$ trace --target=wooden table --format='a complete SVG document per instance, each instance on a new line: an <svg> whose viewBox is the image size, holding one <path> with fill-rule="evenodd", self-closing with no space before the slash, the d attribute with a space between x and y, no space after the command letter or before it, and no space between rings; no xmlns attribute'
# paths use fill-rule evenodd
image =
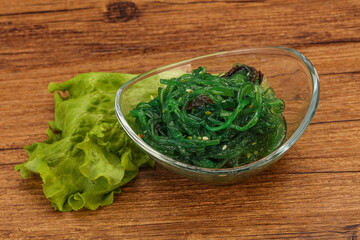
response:
<svg viewBox="0 0 360 240"><path fill-rule="evenodd" d="M271 1L254 0L214 1L111 1L95 0L82 1L66 0L9 0L0 2L0 134L0 238L5 239L45 238L50 239L302 239L358 239L360 227L360 102L359 98L360 62L360 1L327 1L301 0L292 2L283 0ZM122 193L116 196L114 204L97 210L62 213L54 211L42 191L40 178L36 175L25 181L13 167L27 159L23 146L46 139L47 121L53 119L53 95L46 90L49 82L62 82L82 72L101 71L139 73L170 63L218 51L270 45L280 45L295 48L307 56L315 66L320 76L321 94L318 110L308 129L286 156L268 170L242 184L230 186L210 186L185 179L158 166L142 170L136 179L124 187Z"/></svg>

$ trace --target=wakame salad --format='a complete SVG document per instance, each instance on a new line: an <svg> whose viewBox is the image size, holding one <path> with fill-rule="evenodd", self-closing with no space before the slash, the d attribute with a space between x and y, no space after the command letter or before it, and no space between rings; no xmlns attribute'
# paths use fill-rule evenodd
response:
<svg viewBox="0 0 360 240"><path fill-rule="evenodd" d="M132 117L136 118L136 126L139 136L148 144L158 151L169 157L187 164L208 168L233 168L249 163L266 156L275 150L284 142L286 133L286 124L283 114L285 107L284 101L276 97L273 89L267 86L263 73L250 66L242 64L235 64L227 73L215 75L206 72L206 67L200 67L177 78L161 79L160 83L166 86L158 88L158 96L148 102L141 102L130 112Z"/></svg>

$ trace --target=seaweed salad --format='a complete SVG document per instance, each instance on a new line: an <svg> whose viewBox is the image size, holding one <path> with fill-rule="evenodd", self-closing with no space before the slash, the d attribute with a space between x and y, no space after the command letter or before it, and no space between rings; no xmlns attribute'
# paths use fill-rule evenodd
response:
<svg viewBox="0 0 360 240"><path fill-rule="evenodd" d="M187 73L175 78L163 79L159 82L165 86L158 89L158 96L148 102L141 102L130 112L132 117L136 118L136 126L139 136L148 144L158 151L167 156L184 163L200 167L211 168L232 168L247 164L270 154L284 142L286 133L286 123L282 113L285 107L284 101L276 97L273 89L267 86L263 73L250 66L242 64L234 64L232 68L225 74L214 75L206 72L206 67L199 67L193 70L191 74Z"/></svg>

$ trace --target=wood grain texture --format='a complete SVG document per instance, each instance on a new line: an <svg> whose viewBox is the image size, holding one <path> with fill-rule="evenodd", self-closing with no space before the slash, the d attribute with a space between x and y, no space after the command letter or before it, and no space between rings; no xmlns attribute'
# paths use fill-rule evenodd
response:
<svg viewBox="0 0 360 240"><path fill-rule="evenodd" d="M185 1L135 1L13 0L0 3L0 114L0 239L254 239L358 239L360 227L360 101L358 96L360 75L360 4L359 0L335 1L318 1L302 0L291 2L283 0ZM218 51L268 45L281 45L295 48L307 56L315 66L320 76L321 94L318 110L310 126L292 149L276 164L266 171L244 183L230 186L210 186L182 178L158 166L144 169L134 181L124 187L122 193L116 196L114 204L95 211L84 211L65 213L55 212L42 192L41 179L36 175L25 181L13 168L27 159L22 147L44 139L48 121L53 119L53 96L46 91L49 82L62 82L82 72L101 71L139 73L170 63Z"/></svg>

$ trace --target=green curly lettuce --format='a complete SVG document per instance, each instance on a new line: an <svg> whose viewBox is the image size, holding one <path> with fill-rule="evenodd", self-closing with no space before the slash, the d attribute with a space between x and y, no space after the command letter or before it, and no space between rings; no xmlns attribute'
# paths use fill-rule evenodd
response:
<svg viewBox="0 0 360 240"><path fill-rule="evenodd" d="M120 187L132 180L139 173L139 168L148 165L153 166L154 162L141 151L128 137L120 125L116 117L114 107L114 100L116 92L120 86L135 76L131 74L107 73L86 73L60 84L51 82L48 87L49 92L56 92L54 97L55 103L55 121L50 121L47 131L48 139L41 143L35 143L25 148L28 156L28 161L15 167L26 180L32 173L40 174L43 182L42 186L45 195L51 202L55 209L63 212L85 208L94 210L101 206L110 205L114 200L114 193L120 193ZM141 88L138 90L133 98L138 98L141 94ZM59 92L68 92L67 96L63 97ZM157 85L153 88L156 92Z"/></svg>

